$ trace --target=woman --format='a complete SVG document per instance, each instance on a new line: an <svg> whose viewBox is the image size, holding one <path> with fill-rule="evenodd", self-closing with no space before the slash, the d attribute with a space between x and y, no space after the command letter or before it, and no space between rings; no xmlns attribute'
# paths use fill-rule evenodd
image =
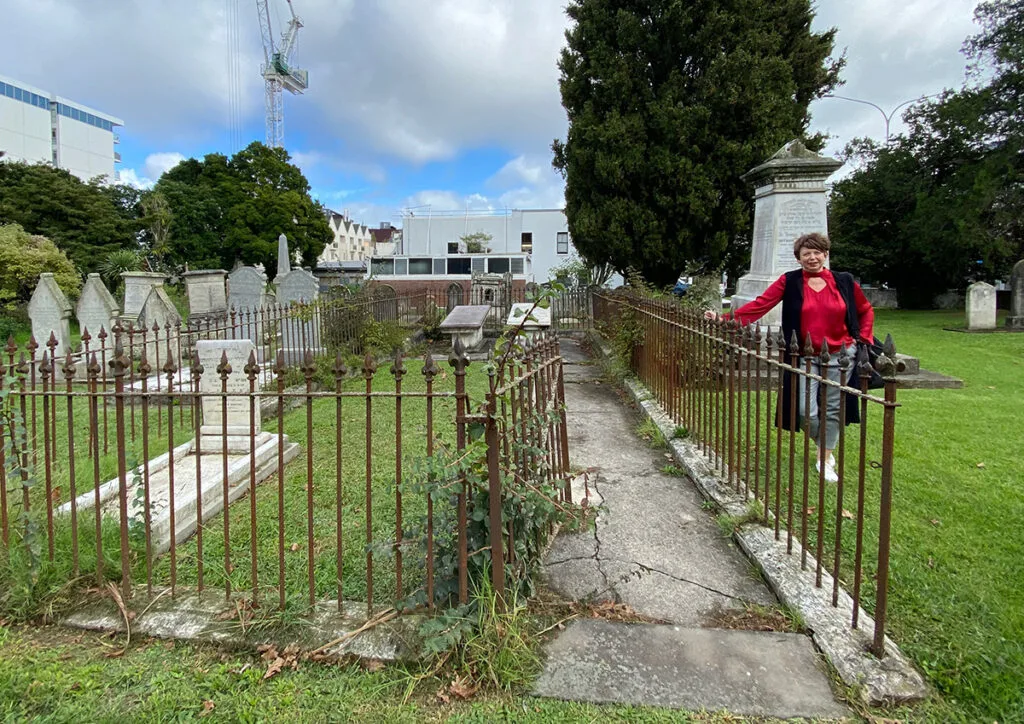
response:
<svg viewBox="0 0 1024 724"><path fill-rule="evenodd" d="M782 301L782 329L788 344L795 332L802 346L809 333L814 350L819 351L826 342L832 358L823 372L817 355L811 357L811 373L839 382L838 352L845 349L851 356L859 340L873 340L873 308L851 275L843 272L832 273L826 266L830 248L830 241L823 234L811 233L800 236L794 243L794 253L802 268L781 275L759 298L723 316L746 325L755 322ZM791 373L784 376L784 389L777 423L781 428L798 430L805 413L809 414L809 435L818 447L816 469L820 471L824 463L826 481L838 481L832 453L838 441L840 422L840 396L838 388L829 386L826 395L825 430L820 430L818 381L810 380L810 410L804 410L806 378L801 375L798 396L799 410L795 428L792 424L790 405ZM845 424L860 421L857 406L847 401ZM706 318L716 318L715 312L706 312ZM807 361L801 357L801 366Z"/></svg>

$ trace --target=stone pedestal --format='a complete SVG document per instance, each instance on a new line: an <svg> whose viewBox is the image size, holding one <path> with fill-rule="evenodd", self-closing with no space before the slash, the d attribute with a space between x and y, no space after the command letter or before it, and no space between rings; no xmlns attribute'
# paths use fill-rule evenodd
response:
<svg viewBox="0 0 1024 724"><path fill-rule="evenodd" d="M978 282L967 287L966 314L967 329L972 331L981 330L992 330L996 329L997 309L997 297L995 287L984 282Z"/></svg>
<svg viewBox="0 0 1024 724"><path fill-rule="evenodd" d="M54 349L54 358L60 360L66 355L70 344L70 328L69 323L72 307L67 298L56 282L53 273L42 273L37 286L31 297L28 307L33 336L40 348L36 353L40 359L49 349L47 345L52 334L56 339L57 345Z"/></svg>
<svg viewBox="0 0 1024 724"><path fill-rule="evenodd" d="M227 274L224 270L197 270L183 273L189 305L189 322L214 318L222 318L226 316L227 310L227 297L225 281Z"/></svg>
<svg viewBox="0 0 1024 724"><path fill-rule="evenodd" d="M750 271L738 280L736 292L731 301L731 308L735 310L759 296L783 273L799 268L792 246L796 238L806 233L817 232L827 235L827 209L824 181L843 164L838 160L822 156L808 150L798 141L792 141L766 162L749 171L743 178L755 186L755 212ZM761 318L762 325L781 325L781 305Z"/></svg>
<svg viewBox="0 0 1024 724"><path fill-rule="evenodd" d="M1011 282L1010 280L1011 294L1010 313L1006 320L1006 324L1007 328L1017 331L1024 331L1024 259L1016 263L1011 274Z"/></svg>
<svg viewBox="0 0 1024 724"><path fill-rule="evenodd" d="M162 286L165 279L164 275L159 273L139 272L123 272L122 276L125 287L125 295L122 313L122 319L126 322L135 323L150 292L155 287Z"/></svg>

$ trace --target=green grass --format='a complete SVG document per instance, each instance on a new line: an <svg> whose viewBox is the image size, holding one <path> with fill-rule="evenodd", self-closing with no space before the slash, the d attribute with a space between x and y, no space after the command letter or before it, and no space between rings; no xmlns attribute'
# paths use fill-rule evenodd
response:
<svg viewBox="0 0 1024 724"><path fill-rule="evenodd" d="M204 720L211 721L256 721L479 722L507 721L526 722L734 722L738 719L722 714L697 714L642 707L606 706L538 699L522 694L484 690L465 702L448 692L453 676L446 668L437 673L415 666L390 666L368 670L352 662L332 664L301 661L297 670L288 669L266 681L262 680L268 664L255 655L225 652L214 647L148 640L132 642L123 655L107 658L123 648L123 635L113 639L99 634L68 631L52 627L11 629L0 627L0 721L30 720L99 722ZM438 691L448 697L448 704L438 697Z"/></svg>
<svg viewBox="0 0 1024 724"><path fill-rule="evenodd" d="M892 334L899 350L920 358L922 368L964 379L961 390L899 390L895 452L892 567L889 628L901 646L927 674L944 698L936 713L951 719L1024 721L1024 487L1024 421L1024 334L968 334L943 331L943 327L962 326L962 312L878 312L876 335Z"/></svg>

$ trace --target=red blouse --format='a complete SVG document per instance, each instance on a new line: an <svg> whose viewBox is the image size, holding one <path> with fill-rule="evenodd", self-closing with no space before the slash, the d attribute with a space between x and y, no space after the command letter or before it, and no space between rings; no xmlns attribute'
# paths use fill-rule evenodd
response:
<svg viewBox="0 0 1024 724"><path fill-rule="evenodd" d="M803 271L803 302L801 316L802 344L809 333L814 349L820 350L823 340L827 340L830 352L837 352L841 346L849 346L855 341L849 334L846 324L846 305L829 270L824 270L816 274ZM779 303L783 298L787 278L783 274L756 299L724 316L733 318L745 325L755 322ZM867 340L873 339L873 308L856 281L853 286L855 303L860 325L860 339ZM825 280L826 286L819 292L812 291L807 280L816 276Z"/></svg>

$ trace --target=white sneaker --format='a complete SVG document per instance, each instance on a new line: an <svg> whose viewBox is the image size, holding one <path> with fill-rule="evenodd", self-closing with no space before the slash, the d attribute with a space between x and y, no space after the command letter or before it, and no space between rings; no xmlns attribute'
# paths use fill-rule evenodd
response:
<svg viewBox="0 0 1024 724"><path fill-rule="evenodd" d="M825 462L825 469L824 478L826 482L837 483L839 479L832 460L830 459ZM821 469L821 461L817 460L815 466L816 471L820 473Z"/></svg>

